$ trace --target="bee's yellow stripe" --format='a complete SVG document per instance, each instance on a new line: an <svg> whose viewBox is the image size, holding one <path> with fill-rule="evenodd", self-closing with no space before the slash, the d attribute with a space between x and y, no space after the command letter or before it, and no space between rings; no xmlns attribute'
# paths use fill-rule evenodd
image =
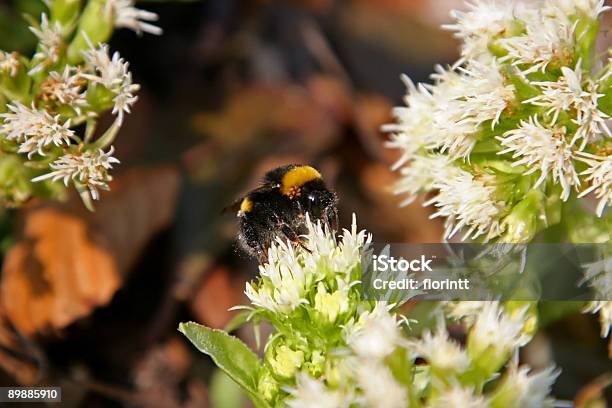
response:
<svg viewBox="0 0 612 408"><path fill-rule="evenodd" d="M308 166L299 166L290 170L283 176L280 189L281 193L285 195L289 195L292 189L298 188L310 181L322 178L321 174L317 170L312 167Z"/></svg>
<svg viewBox="0 0 612 408"><path fill-rule="evenodd" d="M241 213L245 213L250 212L253 206L253 202L247 197L243 199L240 205L240 211Z"/></svg>

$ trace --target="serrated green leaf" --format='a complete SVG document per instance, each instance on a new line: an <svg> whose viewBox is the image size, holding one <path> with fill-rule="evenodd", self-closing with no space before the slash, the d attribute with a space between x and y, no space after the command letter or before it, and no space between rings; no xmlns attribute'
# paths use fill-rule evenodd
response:
<svg viewBox="0 0 612 408"><path fill-rule="evenodd" d="M261 362L254 352L249 349L247 345L237 338L228 334L223 331L206 327L193 322L180 323L178 330L186 336L194 345L200 351L208 355L212 358L216 365L245 390L256 407L261 408L271 407L258 395L257 388L257 379L261 366Z"/></svg>

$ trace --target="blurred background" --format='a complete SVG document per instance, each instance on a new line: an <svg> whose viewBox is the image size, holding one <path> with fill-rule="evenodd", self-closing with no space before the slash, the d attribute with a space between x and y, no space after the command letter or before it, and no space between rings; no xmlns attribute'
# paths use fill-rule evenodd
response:
<svg viewBox="0 0 612 408"><path fill-rule="evenodd" d="M128 116L115 146L120 160L110 192L104 193L95 213L86 212L77 196L65 203L33 202L20 210L4 211L0 225L3 262L0 278L0 385L62 385L64 406L243 407L247 402L226 377L217 374L211 361L188 344L176 330L179 321L191 320L223 329L234 316L227 308L245 302L244 283L257 275L257 263L238 252L235 245L235 218L220 211L254 186L267 170L287 163L308 163L318 168L339 197L340 226L349 226L351 215L356 212L359 226L372 232L377 242L439 242L443 229L419 203L401 209L390 189L396 177L389 169L397 153L384 148L385 137L378 129L391 120L391 108L400 103L405 89L399 77L404 72L416 81L427 81L435 63L448 64L457 60L457 42L438 26L463 2L451 0L207 0L199 2L146 2L138 6L159 14L163 36L138 36L124 29L116 33L110 43L129 63L136 82L143 86L132 114ZM541 312L544 329L520 357L538 369L553 360L564 370L552 393L561 399L581 401L604 388L610 368L606 341L599 338L599 326L594 316L573 313L548 325L565 311L558 304ZM42 7L36 0L1 1L0 6L0 49L31 52L34 41L20 15ZM424 320L431 305L409 304L406 313ZM246 327L236 333L254 346L252 327Z"/></svg>

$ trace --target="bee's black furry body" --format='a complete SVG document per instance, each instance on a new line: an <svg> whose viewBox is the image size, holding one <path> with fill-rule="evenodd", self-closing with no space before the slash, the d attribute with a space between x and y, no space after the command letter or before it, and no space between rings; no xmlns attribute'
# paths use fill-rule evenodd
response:
<svg viewBox="0 0 612 408"><path fill-rule="evenodd" d="M288 165L272 170L265 175L262 185L249 193L238 203L239 232L238 239L239 244L247 253L256 257L261 262L266 261L268 248L277 237L301 245L300 236L306 233L306 214L308 213L313 222L321 221L333 230L337 229L337 222L336 195L327 188L319 173L313 167L297 165Z"/></svg>

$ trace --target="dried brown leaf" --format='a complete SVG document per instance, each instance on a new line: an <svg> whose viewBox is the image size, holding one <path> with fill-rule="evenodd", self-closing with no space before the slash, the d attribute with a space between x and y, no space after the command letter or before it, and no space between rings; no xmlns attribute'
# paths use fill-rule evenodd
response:
<svg viewBox="0 0 612 408"><path fill-rule="evenodd" d="M65 204L40 204L22 211L18 243L7 253L3 266L0 284L0 305L9 320L23 335L31 335L65 327L80 318L88 315L97 307L107 304L121 285L124 276L152 235L168 224L173 214L179 183L178 171L171 167L160 167L153 169L133 170L120 177L113 184L111 193L105 194L95 213L86 212L77 198Z"/></svg>

